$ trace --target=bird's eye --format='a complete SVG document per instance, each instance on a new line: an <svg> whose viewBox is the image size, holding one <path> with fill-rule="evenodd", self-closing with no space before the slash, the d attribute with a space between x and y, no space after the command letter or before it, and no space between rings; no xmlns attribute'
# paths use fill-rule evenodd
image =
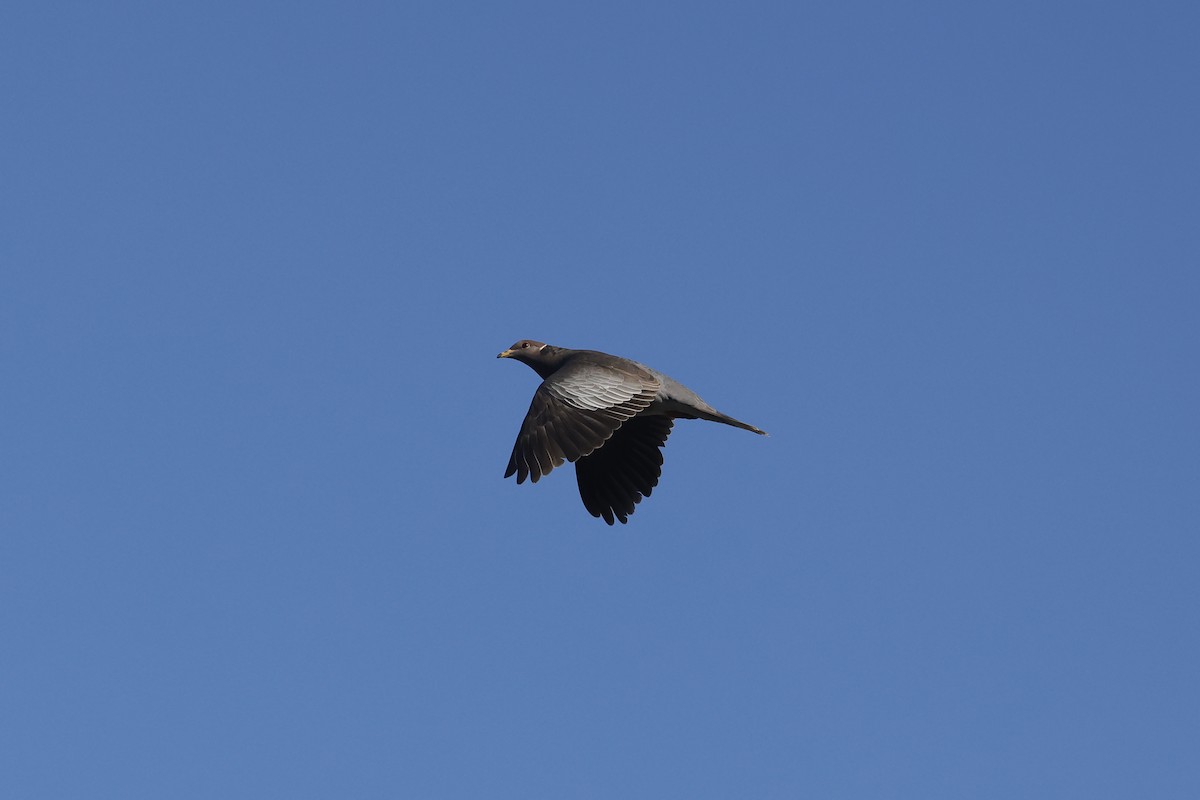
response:
<svg viewBox="0 0 1200 800"><path fill-rule="evenodd" d="M529 342L525 341L527 342L522 342L520 346L524 349L529 347Z"/></svg>

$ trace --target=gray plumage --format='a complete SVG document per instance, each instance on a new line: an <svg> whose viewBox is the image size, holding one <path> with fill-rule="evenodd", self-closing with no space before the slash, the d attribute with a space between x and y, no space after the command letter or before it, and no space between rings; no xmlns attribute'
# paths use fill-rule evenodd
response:
<svg viewBox="0 0 1200 800"><path fill-rule="evenodd" d="M588 512L612 525L617 520L625 524L637 505L657 485L663 461L662 451L676 418L711 420L765 435L765 431L719 412L682 384L637 362L595 351L560 348L531 340L521 340L497 356L524 362L544 378L533 398L510 457L505 478L516 474L518 485L528 478L534 483L567 460L574 463L581 498Z"/></svg>

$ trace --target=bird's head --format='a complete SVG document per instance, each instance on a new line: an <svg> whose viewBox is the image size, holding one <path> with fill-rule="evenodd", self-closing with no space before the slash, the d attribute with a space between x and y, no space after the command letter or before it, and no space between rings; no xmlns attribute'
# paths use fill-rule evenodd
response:
<svg viewBox="0 0 1200 800"><path fill-rule="evenodd" d="M511 358L527 364L544 377L553 372L559 365L561 349L533 340L520 340L507 349L498 354L497 358Z"/></svg>
<svg viewBox="0 0 1200 800"><path fill-rule="evenodd" d="M518 361L526 361L529 354L540 353L549 346L544 342L534 342L533 339L520 339L522 340L498 355L496 359L515 359Z"/></svg>
<svg viewBox="0 0 1200 800"><path fill-rule="evenodd" d="M534 360L549 347L544 343L533 340L520 340L507 349L498 354L497 358L514 358L521 361L528 362Z"/></svg>

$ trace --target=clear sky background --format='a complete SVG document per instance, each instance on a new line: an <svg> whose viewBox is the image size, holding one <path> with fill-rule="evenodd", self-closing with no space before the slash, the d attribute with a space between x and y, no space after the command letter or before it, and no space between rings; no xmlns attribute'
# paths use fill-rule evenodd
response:
<svg viewBox="0 0 1200 800"><path fill-rule="evenodd" d="M1196 798L1200 793L1200 12L1194 3L66 3L10 5L0 19L0 796L16 798ZM582 509L571 468L522 487L501 477L537 376L495 353L524 337L634 357L686 383L720 409L772 432L769 438L699 421L676 425L660 486L625 526L609 528Z"/></svg>

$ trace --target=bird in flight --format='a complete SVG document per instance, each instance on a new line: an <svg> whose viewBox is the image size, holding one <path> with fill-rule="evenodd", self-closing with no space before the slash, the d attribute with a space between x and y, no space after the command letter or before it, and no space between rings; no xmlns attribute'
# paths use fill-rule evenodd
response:
<svg viewBox="0 0 1200 800"><path fill-rule="evenodd" d="M505 479L516 473L518 485L528 478L534 483L566 461L574 462L580 495L587 511L611 525L617 520L624 524L642 498L649 496L658 482L663 461L662 451L676 418L700 419L723 423L765 436L765 431L717 411L687 387L665 375L634 361L596 351L561 348L531 340L521 340L496 356L520 361L531 367L543 380L535 393L508 462Z"/></svg>

